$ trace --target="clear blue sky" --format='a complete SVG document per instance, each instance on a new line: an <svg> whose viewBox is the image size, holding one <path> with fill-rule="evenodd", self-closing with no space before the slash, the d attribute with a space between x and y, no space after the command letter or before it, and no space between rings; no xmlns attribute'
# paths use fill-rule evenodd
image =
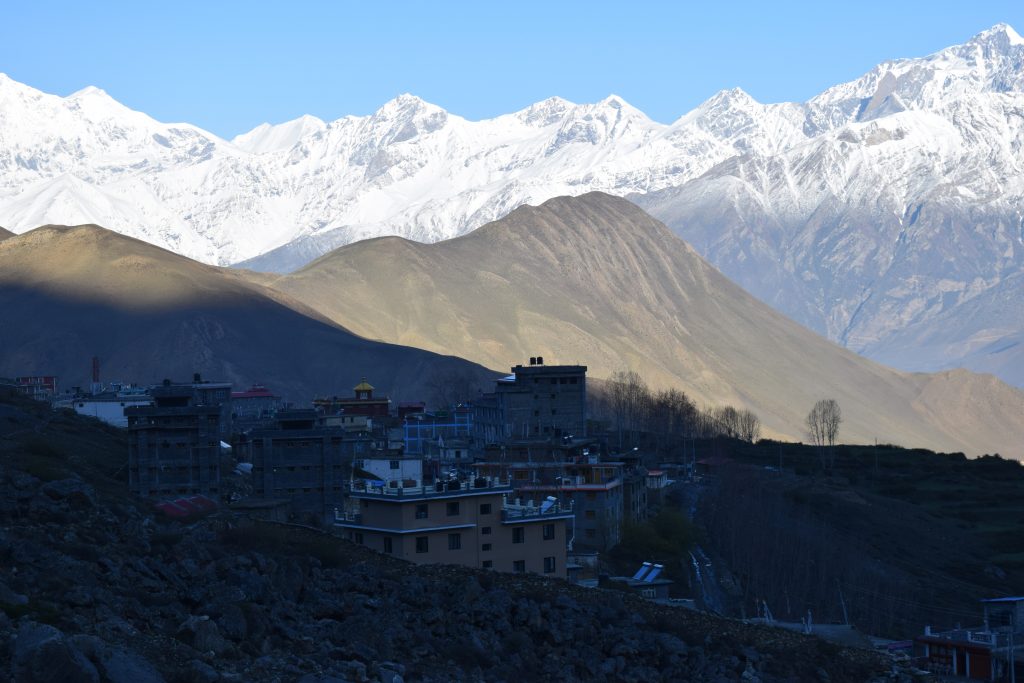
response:
<svg viewBox="0 0 1024 683"><path fill-rule="evenodd" d="M555 94L579 102L593 102L615 92L659 122L670 122L717 91L739 86L762 102L806 99L832 84L854 78L886 58L923 55L962 41L1000 21L1024 33L1024 1L851 2L847 3L713 2L529 2L319 2L90 2L58 3L35 0L6 3L0 28L0 71L40 90L66 95L89 84L103 88L122 103L165 121L188 121L227 138L267 121L277 123L308 113L329 120L348 114L368 114L399 93L410 92L466 118L479 119L513 111Z"/></svg>

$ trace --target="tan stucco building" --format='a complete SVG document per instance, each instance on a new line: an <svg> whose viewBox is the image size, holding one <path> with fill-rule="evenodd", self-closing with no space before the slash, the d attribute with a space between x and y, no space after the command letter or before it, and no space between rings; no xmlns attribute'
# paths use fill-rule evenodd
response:
<svg viewBox="0 0 1024 683"><path fill-rule="evenodd" d="M346 532L348 539L378 551L421 564L441 563L493 569L504 572L527 572L559 578L566 578L566 554L573 517L572 511L554 502L520 504L511 499L512 489L507 482L479 478L465 482L438 482L432 485L407 487L376 486L360 481L353 482L348 493L348 508L337 513L335 525Z"/></svg>

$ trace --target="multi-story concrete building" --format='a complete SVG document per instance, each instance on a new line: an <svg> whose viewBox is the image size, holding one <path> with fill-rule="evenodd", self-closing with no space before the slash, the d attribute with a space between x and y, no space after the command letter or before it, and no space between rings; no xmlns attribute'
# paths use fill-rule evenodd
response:
<svg viewBox="0 0 1024 683"><path fill-rule="evenodd" d="M20 392L33 399L48 402L52 401L57 395L57 376L23 376L14 378L14 382Z"/></svg>
<svg viewBox="0 0 1024 683"><path fill-rule="evenodd" d="M625 513L622 462L601 462L594 456L582 456L571 460L477 462L474 467L480 476L509 480L516 496L537 504L551 496L566 505L572 505L575 515L575 523L573 547L580 550L606 551L619 543Z"/></svg>
<svg viewBox="0 0 1024 683"><path fill-rule="evenodd" d="M152 405L152 399L147 388L120 385L115 383L107 387L98 386L98 390L87 394L79 393L56 402L55 406L59 408L70 408L81 415L93 417L116 427L123 428L127 427L128 421L125 415L125 408Z"/></svg>
<svg viewBox="0 0 1024 683"><path fill-rule="evenodd" d="M271 391L263 385L257 384L244 391L231 393L231 406L232 418L235 431L239 431L273 423L276 413L284 407L282 398Z"/></svg>
<svg viewBox="0 0 1024 683"><path fill-rule="evenodd" d="M568 529L573 516L571 508L551 500L539 505L511 500L512 489L507 482L479 478L471 481L438 481L434 484L398 487L376 486L362 480L353 482L349 492L349 508L336 514L336 525L354 542L419 564L444 563L491 569L504 572L526 572L565 579Z"/></svg>
<svg viewBox="0 0 1024 683"><path fill-rule="evenodd" d="M129 489L140 496L166 496L197 493L214 496L219 493L220 475L220 444L229 430L230 398L231 385L226 383L203 383L197 376L194 384L174 384L167 380L149 391L154 405L128 407L124 409L129 431Z"/></svg>
<svg viewBox="0 0 1024 683"><path fill-rule="evenodd" d="M342 426L329 426L322 423L315 410L278 410L275 427L254 429L248 435L239 437L235 443L236 455L252 463L253 492L256 497L267 500L289 500L289 513L294 517L319 523L332 518L334 509L342 504L344 487L350 476L353 459L369 454L373 441L368 435L348 432Z"/></svg>
<svg viewBox="0 0 1024 683"><path fill-rule="evenodd" d="M494 393L482 396L474 404L474 435L481 444L501 443L513 439L547 438L573 435L579 437L586 436L586 366L574 365L544 365L543 357L532 357L528 366L518 365L511 368L512 374L497 381Z"/></svg>

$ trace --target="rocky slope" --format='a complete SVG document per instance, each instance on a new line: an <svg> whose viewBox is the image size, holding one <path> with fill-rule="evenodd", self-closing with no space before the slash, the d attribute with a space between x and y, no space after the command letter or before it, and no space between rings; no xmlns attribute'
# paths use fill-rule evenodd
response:
<svg viewBox="0 0 1024 683"><path fill-rule="evenodd" d="M47 226L0 242L0 306L4 327L0 339L0 376L58 375L62 387L88 386L92 356L100 357L104 379L144 384L160 382L164 378L186 379L199 372L209 379L228 380L243 388L254 382L263 382L284 397L301 405L317 395L345 394L364 376L398 401L428 398L428 379L435 374L457 372L473 378L490 378L494 374L456 358L361 339L276 292L241 279L235 271L204 265L143 242L92 225L73 227Z"/></svg>
<svg viewBox="0 0 1024 683"><path fill-rule="evenodd" d="M813 638L647 603L619 593L575 588L561 582L452 567L417 568L305 528L250 525L223 512L186 526L161 522L123 491L123 437L110 428L19 399L0 398L0 633L0 675L19 681L107 681L115 683L246 681L470 681L575 680L854 681L885 680L888 666L874 653L836 647Z"/></svg>
<svg viewBox="0 0 1024 683"><path fill-rule="evenodd" d="M700 401L753 409L771 432L802 440L806 413L821 396L836 397L843 411L842 439L857 442L883 441L977 454L994 451L1020 458L1024 428L1016 417L1024 408L1024 394L992 378L962 371L935 375L909 375L885 368L845 350L789 320L730 282L667 228L624 199L593 192L582 197L553 199L538 207L521 207L503 219L457 239L426 245L392 237L366 241L338 249L296 273L267 283L363 336L459 355L497 369L539 354L549 362L586 363L591 377L606 378L618 369L635 369L655 387L679 387Z"/></svg>

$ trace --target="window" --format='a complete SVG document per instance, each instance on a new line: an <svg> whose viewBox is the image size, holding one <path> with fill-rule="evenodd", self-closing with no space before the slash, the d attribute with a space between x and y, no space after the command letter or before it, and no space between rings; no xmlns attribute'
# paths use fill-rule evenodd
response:
<svg viewBox="0 0 1024 683"><path fill-rule="evenodd" d="M419 537L416 537L416 553L424 553L428 552L429 548L429 537L423 536Z"/></svg>
<svg viewBox="0 0 1024 683"><path fill-rule="evenodd" d="M424 503L422 504L417 504L416 508L415 517L417 519L426 519L428 516L428 505Z"/></svg>
<svg viewBox="0 0 1024 683"><path fill-rule="evenodd" d="M492 506L490 503L480 504L480 514L484 515L488 515L492 513Z"/></svg>
<svg viewBox="0 0 1024 683"><path fill-rule="evenodd" d="M393 543L391 537L384 537L383 542L384 553L390 554L393 553Z"/></svg>
<svg viewBox="0 0 1024 683"><path fill-rule="evenodd" d="M543 540L551 540L555 538L555 524L545 524L543 527Z"/></svg>
<svg viewBox="0 0 1024 683"><path fill-rule="evenodd" d="M446 508L447 516L458 516L460 512L459 502L448 502Z"/></svg>
<svg viewBox="0 0 1024 683"><path fill-rule="evenodd" d="M525 573L526 569L525 568L525 560L517 560L513 562L513 571L517 573Z"/></svg>
<svg viewBox="0 0 1024 683"><path fill-rule="evenodd" d="M485 568L489 569L493 567L493 561L491 560L484 560L482 563L482 567Z"/></svg>
<svg viewBox="0 0 1024 683"><path fill-rule="evenodd" d="M400 469L400 464L398 460L390 460L389 465L391 470L396 470Z"/></svg>
<svg viewBox="0 0 1024 683"><path fill-rule="evenodd" d="M449 550L461 550L461 534L457 533L448 534L448 544Z"/></svg>
<svg viewBox="0 0 1024 683"><path fill-rule="evenodd" d="M549 557L544 557L544 573L554 573L556 570L556 558L553 556Z"/></svg>
<svg viewBox="0 0 1024 683"><path fill-rule="evenodd" d="M525 535L525 529L522 527L518 527L513 529L513 543L524 543Z"/></svg>
<svg viewBox="0 0 1024 683"><path fill-rule="evenodd" d="M592 520L596 518L596 514L594 510L586 510L585 513L585 518L589 520Z"/></svg>
<svg viewBox="0 0 1024 683"><path fill-rule="evenodd" d="M481 530L481 534L484 535L490 535L492 532L492 528L488 526L489 527L482 527Z"/></svg>
<svg viewBox="0 0 1024 683"><path fill-rule="evenodd" d="M596 531L593 529L586 529L585 532L585 536L588 538L594 538L596 535Z"/></svg>
<svg viewBox="0 0 1024 683"><path fill-rule="evenodd" d="M535 417L539 416L539 410L534 410L533 413Z"/></svg>
<svg viewBox="0 0 1024 683"><path fill-rule="evenodd" d="M645 588L641 590L641 596L645 598L652 599L656 597L656 593L655 589L651 588Z"/></svg>
<svg viewBox="0 0 1024 683"><path fill-rule="evenodd" d="M362 545L364 542L364 538L363 533L359 532L356 532L355 535L354 540L356 544L358 544Z"/></svg>
<svg viewBox="0 0 1024 683"><path fill-rule="evenodd" d="M492 544L488 543L482 545L482 551L485 552L491 551L492 547Z"/></svg>

